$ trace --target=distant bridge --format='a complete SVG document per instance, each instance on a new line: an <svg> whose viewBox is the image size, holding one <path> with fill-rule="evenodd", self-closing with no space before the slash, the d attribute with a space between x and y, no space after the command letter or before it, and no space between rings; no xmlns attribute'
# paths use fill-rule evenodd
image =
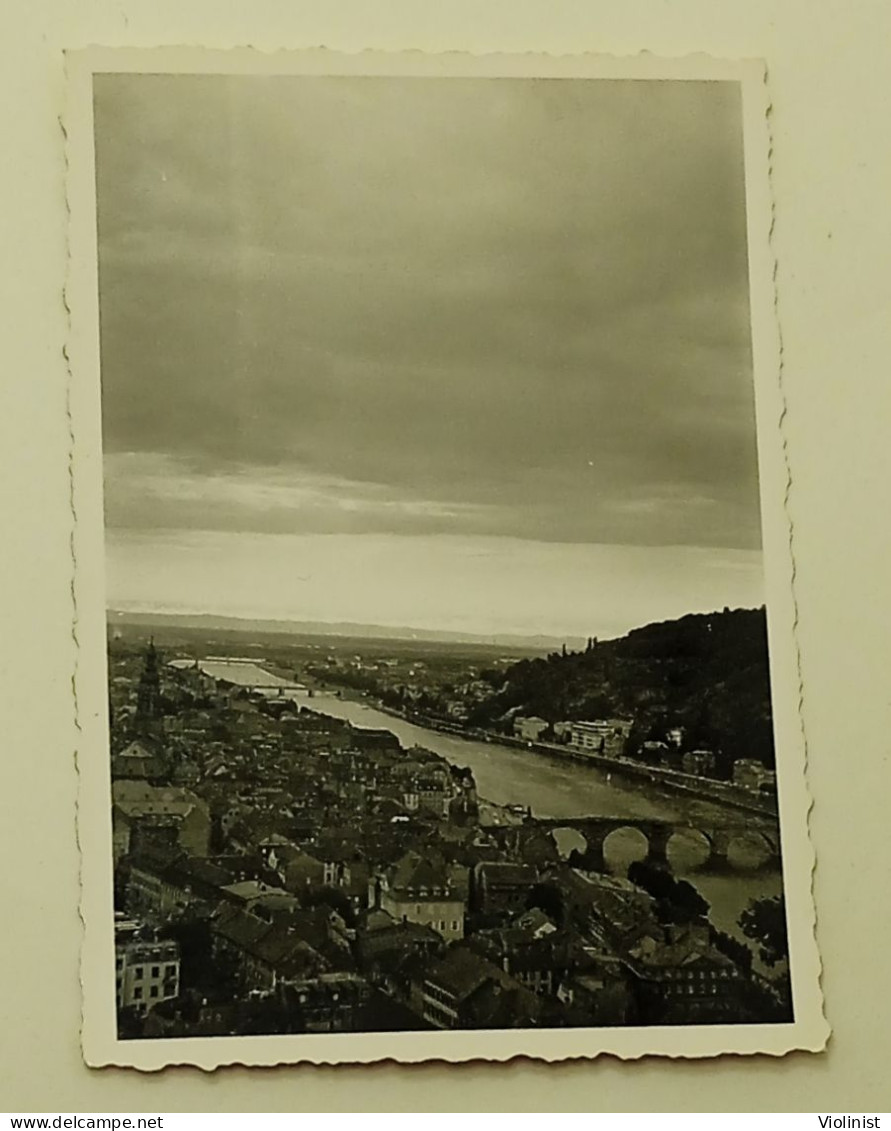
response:
<svg viewBox="0 0 891 1131"><path fill-rule="evenodd" d="M641 833L647 841L646 863L669 868L668 848L672 838L679 834L699 833L710 854L700 867L716 872L732 870L729 858L731 844L744 839L748 843L759 842L767 854L760 867L776 866L780 859L780 839L776 823L753 821L735 826L714 826L694 821L680 822L646 818L585 816L565 818L528 818L521 824L490 829L506 847L520 853L524 841L542 831L552 832L561 829L573 830L580 834L586 843L586 849L581 854L584 866L593 871L606 871L604 845L611 833L630 829Z"/></svg>

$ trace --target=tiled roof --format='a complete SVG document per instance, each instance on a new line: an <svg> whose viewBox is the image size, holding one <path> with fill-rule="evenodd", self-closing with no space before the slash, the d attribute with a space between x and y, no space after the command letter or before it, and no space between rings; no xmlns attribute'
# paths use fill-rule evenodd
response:
<svg viewBox="0 0 891 1131"><path fill-rule="evenodd" d="M491 1029L535 1027L543 1010L540 999L511 979L503 983L488 981L475 990L465 1005L474 1027Z"/></svg>
<svg viewBox="0 0 891 1131"><path fill-rule="evenodd" d="M403 949L411 944L428 943L432 946L442 946L442 937L430 927L423 924L407 922L403 923L392 922L390 926L364 933L360 943L360 948L366 957L376 955L385 951Z"/></svg>
<svg viewBox="0 0 891 1131"><path fill-rule="evenodd" d="M153 844L149 843L141 847L139 852L131 859L131 871L141 870L158 876L184 858L184 854L178 846Z"/></svg>
<svg viewBox="0 0 891 1131"><path fill-rule="evenodd" d="M195 809L206 811L206 805L197 795L185 788L177 786L153 786L144 781L133 779L120 779L113 782L112 789L113 803L120 813L129 817L140 817L144 815L170 815L178 817L185 817Z"/></svg>
<svg viewBox="0 0 891 1131"><path fill-rule="evenodd" d="M289 900L294 898L281 888L271 886L260 880L252 879L246 879L227 884L222 889L223 893L233 899L247 901L252 901L270 896L284 897Z"/></svg>
<svg viewBox="0 0 891 1131"><path fill-rule="evenodd" d="M413 850L405 854L390 871L388 878L391 888L408 892L425 892L429 894L440 891L444 892L449 889L449 876L444 868L424 858Z"/></svg>
<svg viewBox="0 0 891 1131"><path fill-rule="evenodd" d="M531 885L535 883L538 874L534 865L503 861L481 862L479 869L487 884L494 885Z"/></svg>
<svg viewBox="0 0 891 1131"><path fill-rule="evenodd" d="M305 968L317 963L318 957L315 951L302 939L286 926L273 926L252 945L251 952L254 957L274 968L279 969L285 964L293 971L299 968Z"/></svg>
<svg viewBox="0 0 891 1131"><path fill-rule="evenodd" d="M493 978L497 983L507 982L512 984L512 980L498 967L467 947L451 947L445 958L428 968L426 977L428 981L442 988L459 1001L469 996L487 981Z"/></svg>
<svg viewBox="0 0 891 1131"><path fill-rule="evenodd" d="M271 924L235 907L231 907L223 910L215 916L212 925L212 932L216 935L220 936L240 949L249 951L260 938L271 929Z"/></svg>
<svg viewBox="0 0 891 1131"><path fill-rule="evenodd" d="M232 876L229 870L205 858L183 855L166 869L164 874L166 879L186 883L203 885L209 888L218 889L232 881Z"/></svg>

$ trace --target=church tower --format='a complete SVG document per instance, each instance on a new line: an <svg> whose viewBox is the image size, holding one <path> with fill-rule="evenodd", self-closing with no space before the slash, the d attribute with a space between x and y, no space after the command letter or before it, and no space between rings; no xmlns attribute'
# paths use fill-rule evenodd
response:
<svg viewBox="0 0 891 1131"><path fill-rule="evenodd" d="M160 679L158 655L152 638L145 653L143 670L140 679L137 694L137 703L136 718L141 721L147 721L157 718L160 714Z"/></svg>

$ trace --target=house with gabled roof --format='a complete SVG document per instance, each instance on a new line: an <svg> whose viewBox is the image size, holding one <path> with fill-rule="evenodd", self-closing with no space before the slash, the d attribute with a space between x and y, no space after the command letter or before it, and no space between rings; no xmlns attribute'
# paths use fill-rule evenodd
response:
<svg viewBox="0 0 891 1131"><path fill-rule="evenodd" d="M114 858L116 862L134 848L140 831L157 834L156 840L164 839L195 856L207 856L209 852L211 821L207 804L193 792L180 786L154 786L143 780L122 779L114 782L112 789L113 811L113 836Z"/></svg>
<svg viewBox="0 0 891 1131"><path fill-rule="evenodd" d="M415 851L408 851L393 865L377 874L369 885L370 906L386 911L397 922L405 922L427 925L448 942L463 938L466 903L466 869L461 869L425 858Z"/></svg>
<svg viewBox="0 0 891 1131"><path fill-rule="evenodd" d="M170 761L166 754L154 740L143 737L132 741L112 757L112 779L133 779L161 783L165 781L170 771Z"/></svg>
<svg viewBox="0 0 891 1131"><path fill-rule="evenodd" d="M543 1011L540 1000L515 979L480 954L463 946L450 947L442 959L427 964L423 974L421 994L424 1019L439 1029L535 1027Z"/></svg>
<svg viewBox="0 0 891 1131"><path fill-rule="evenodd" d="M284 922L271 922L249 911L231 904L223 904L212 919L211 928L215 955L227 955L237 962L245 988L249 990L262 990L274 988L278 985L314 977L330 968L329 963L301 935L294 925Z"/></svg>

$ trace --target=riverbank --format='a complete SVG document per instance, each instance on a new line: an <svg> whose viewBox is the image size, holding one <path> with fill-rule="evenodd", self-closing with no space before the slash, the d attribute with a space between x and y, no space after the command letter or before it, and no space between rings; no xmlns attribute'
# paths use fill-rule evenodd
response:
<svg viewBox="0 0 891 1131"><path fill-rule="evenodd" d="M773 818L778 818L778 802L775 794L756 794L732 783L699 777L664 767L655 767L631 759L578 751L556 744L528 742L508 736L500 735L491 739L516 748L530 749L541 754L565 758L579 763L595 765L608 773L615 772L665 786L670 789L745 811Z"/></svg>
<svg viewBox="0 0 891 1131"><path fill-rule="evenodd" d="M305 708L339 718L359 728L390 730L407 750L417 745L438 753L451 764L472 770L480 799L517 816L530 810L534 818L628 818L631 826L638 820L668 821L682 830L671 840L669 855L675 875L694 884L711 906L710 916L717 927L740 938L738 918L752 900L771 897L782 892L781 870L760 864L762 845L747 845L744 831L753 820L738 808L618 770L605 769L586 760L556 756L553 752L529 750L523 742L515 746L471 736L463 729L423 727L390 710L382 710L370 697L357 694L336 696L332 690L319 690L314 698L301 703ZM705 851L696 829L729 829L737 839L731 871L719 874L700 870ZM644 847L633 827L613 833L606 847L608 865L621 876L632 859L642 858Z"/></svg>
<svg viewBox="0 0 891 1131"><path fill-rule="evenodd" d="M728 782L707 779L668 768L651 766L631 759L575 750L565 745L525 740L477 728L472 728L416 713L402 712L372 698L373 709L406 723L470 742L485 742L585 765L590 765L608 773L617 773L688 796L772 819L778 819L778 802L776 794L757 794ZM338 688L339 697L351 699L356 702L368 702L368 696L345 694Z"/></svg>

